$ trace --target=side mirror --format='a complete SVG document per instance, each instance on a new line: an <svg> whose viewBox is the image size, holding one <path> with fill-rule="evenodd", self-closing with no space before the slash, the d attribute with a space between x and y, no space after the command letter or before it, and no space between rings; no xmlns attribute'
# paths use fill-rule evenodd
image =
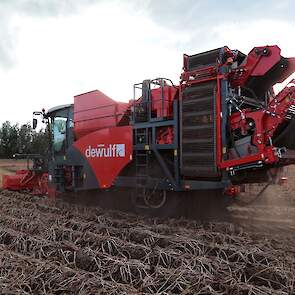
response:
<svg viewBox="0 0 295 295"><path fill-rule="evenodd" d="M33 129L36 129L37 125L38 122L36 118L33 118Z"/></svg>

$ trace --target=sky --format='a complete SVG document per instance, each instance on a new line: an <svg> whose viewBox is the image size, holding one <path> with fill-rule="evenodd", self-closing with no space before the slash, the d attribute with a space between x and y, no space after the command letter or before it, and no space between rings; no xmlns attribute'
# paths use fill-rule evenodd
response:
<svg viewBox="0 0 295 295"><path fill-rule="evenodd" d="M254 46L277 45L282 49L282 55L288 57L295 56L295 42L292 38L295 31L295 14L292 0L229 1L201 0L43 0L0 0L0 95L1 99L0 116L0 123L9 120L14 123L24 123L32 120L32 112L62 104L72 103L74 95L98 89L117 101L128 101L133 96L133 84L149 78L163 77L170 78L177 84L181 71L183 53L194 54L226 45L233 49L248 53Z"/></svg>

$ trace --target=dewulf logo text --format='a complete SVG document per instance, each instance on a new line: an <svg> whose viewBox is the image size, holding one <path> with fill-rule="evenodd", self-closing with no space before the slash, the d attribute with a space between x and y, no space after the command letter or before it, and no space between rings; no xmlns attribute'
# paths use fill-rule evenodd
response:
<svg viewBox="0 0 295 295"><path fill-rule="evenodd" d="M89 146L85 151L85 156L88 158L110 158L125 157L125 144L109 144L107 145L103 144L99 144L95 147Z"/></svg>

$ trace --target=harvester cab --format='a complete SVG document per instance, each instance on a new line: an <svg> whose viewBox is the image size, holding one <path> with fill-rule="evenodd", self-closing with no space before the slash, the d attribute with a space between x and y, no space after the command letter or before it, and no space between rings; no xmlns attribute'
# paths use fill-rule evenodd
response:
<svg viewBox="0 0 295 295"><path fill-rule="evenodd" d="M134 98L128 103L116 102L98 90L75 96L74 104L55 107L42 115L50 127L51 143L48 170L48 184L51 192L62 192L118 188L122 189L130 188L136 195L136 203L143 207L154 208L162 207L167 199L167 192L181 192L182 197L186 191L206 192L213 191L237 192L234 188L250 183L274 182L283 166L295 163L295 139L294 135L295 117L295 92L294 79L276 95L273 89L274 84L282 82L295 71L295 59L282 57L278 46L255 47L248 55L224 47L193 55L183 55L183 68L179 85L174 85L169 79L161 78L147 80L134 85Z"/></svg>
<svg viewBox="0 0 295 295"><path fill-rule="evenodd" d="M33 126L36 128L39 116L41 116L42 122L46 124L50 135L48 155L48 164L49 182L52 182L52 175L58 178L56 171L53 171L56 173L50 173L52 170L52 163L56 162L61 163L66 159L66 152L71 146L74 142L73 123L73 106L74 105L70 104L53 107L46 112L43 109L42 112L33 112Z"/></svg>
<svg viewBox="0 0 295 295"><path fill-rule="evenodd" d="M72 145L74 141L73 132L73 105L69 104L70 105L63 105L55 107L51 109L43 116L47 122L49 130L50 136L51 134L50 154L53 159L59 158L63 158L68 148Z"/></svg>

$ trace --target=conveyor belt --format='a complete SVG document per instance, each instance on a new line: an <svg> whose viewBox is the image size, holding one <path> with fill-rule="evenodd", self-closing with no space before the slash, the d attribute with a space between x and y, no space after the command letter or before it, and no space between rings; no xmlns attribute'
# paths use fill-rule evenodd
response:
<svg viewBox="0 0 295 295"><path fill-rule="evenodd" d="M182 174L186 176L203 177L217 177L216 158L216 137L215 92L215 88L216 82L209 81L205 83L193 85L185 88L182 100L182 164Z"/></svg>

